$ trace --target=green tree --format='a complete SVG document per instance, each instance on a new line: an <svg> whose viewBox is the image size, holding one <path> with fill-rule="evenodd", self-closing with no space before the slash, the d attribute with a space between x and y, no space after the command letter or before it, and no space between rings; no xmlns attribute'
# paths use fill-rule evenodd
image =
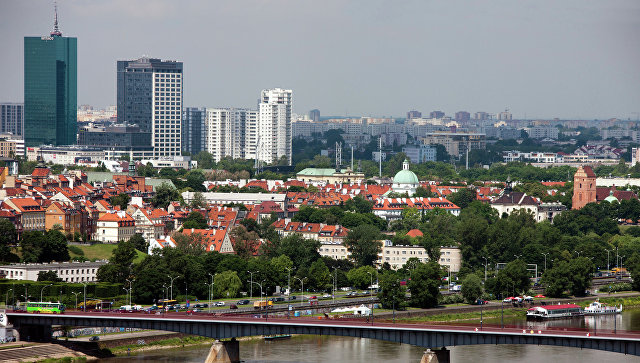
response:
<svg viewBox="0 0 640 363"><path fill-rule="evenodd" d="M366 289L371 283L371 279L373 275L374 280L376 276L376 270L371 266L363 266L361 267L355 268L348 271L347 276L348 280L353 287L360 289Z"/></svg>
<svg viewBox="0 0 640 363"><path fill-rule="evenodd" d="M380 291L378 292L377 296L384 309L388 309L405 310L407 306L406 295L407 290L406 287L400 284L401 277L396 271L386 271L380 275L379 284Z"/></svg>
<svg viewBox="0 0 640 363"><path fill-rule="evenodd" d="M275 255L286 255L293 262L293 266L299 267L310 266L312 262L320 258L318 250L320 247L320 242L312 239L306 239L299 234L291 234L281 239L279 244L275 253Z"/></svg>
<svg viewBox="0 0 640 363"><path fill-rule="evenodd" d="M131 199L131 198L128 194L124 193L123 193L118 194L118 195L110 197L110 203L114 206L118 206L122 210L126 210L127 207Z"/></svg>
<svg viewBox="0 0 640 363"><path fill-rule="evenodd" d="M207 204L202 192L195 192L193 196L193 198L190 204L192 208L199 209L197 208L202 208L206 207Z"/></svg>
<svg viewBox="0 0 640 363"><path fill-rule="evenodd" d="M461 293L465 300L469 303L473 303L482 296L483 290L482 280L477 275L473 274L469 274L463 279L462 284Z"/></svg>
<svg viewBox="0 0 640 363"><path fill-rule="evenodd" d="M419 264L412 272L410 281L408 285L411 295L410 305L415 307L424 308L431 308L437 306L440 294L439 287L441 283L442 272L437 262L430 262L426 264Z"/></svg>
<svg viewBox="0 0 640 363"><path fill-rule="evenodd" d="M156 194L152 199L152 203L154 207L159 208L166 209L170 203L170 202L179 200L180 197L178 192L176 189L165 183L163 183L156 188Z"/></svg>
<svg viewBox="0 0 640 363"><path fill-rule="evenodd" d="M136 250L140 251L146 254L148 251L148 244L141 234L135 233L129 240L130 243L134 246Z"/></svg>
<svg viewBox="0 0 640 363"><path fill-rule="evenodd" d="M17 239L17 233L14 225L8 220L0 217L0 262L19 262L19 257L12 252L11 248L16 245Z"/></svg>
<svg viewBox="0 0 640 363"><path fill-rule="evenodd" d="M183 229L205 229L208 227L207 222L204 216L200 212L196 211L192 211L185 220L183 224Z"/></svg>
<svg viewBox="0 0 640 363"><path fill-rule="evenodd" d="M254 256L259 250L259 235L255 232L249 232L244 226L240 225L232 229L230 237L234 242L234 249L237 255L245 259L248 259Z"/></svg>
<svg viewBox="0 0 640 363"><path fill-rule="evenodd" d="M56 282L61 282L62 280L55 271L40 271L38 274L37 281Z"/></svg>
<svg viewBox="0 0 640 363"><path fill-rule="evenodd" d="M312 263L309 269L308 275L309 283L309 288L315 290L322 291L327 289L330 285L331 277L330 272L328 268L324 263L322 259L318 259Z"/></svg>
<svg viewBox="0 0 640 363"><path fill-rule="evenodd" d="M68 250L68 244L67 239L61 231L52 229L45 233L43 247L39 258L39 262L46 262L57 261L61 262L70 260L70 256Z"/></svg>
<svg viewBox="0 0 640 363"><path fill-rule="evenodd" d="M371 266L377 259L382 247L380 241L381 236L380 231L376 226L364 224L366 225L360 225L349 231L344 242L345 245L358 266Z"/></svg>
<svg viewBox="0 0 640 363"><path fill-rule="evenodd" d="M346 210L350 210L359 213L363 214L370 213L373 207L373 203L367 200L358 194L357 196L346 201L344 206Z"/></svg>
<svg viewBox="0 0 640 363"><path fill-rule="evenodd" d="M571 277L569 271L569 263L566 261L560 261L551 268L544 272L542 276L541 283L545 288L545 294L551 297L562 297L569 288L571 283Z"/></svg>
<svg viewBox="0 0 640 363"><path fill-rule="evenodd" d="M578 297L585 296L587 290L591 287L592 275L594 268L593 262L588 257L579 257L572 260L569 264L569 273L571 277L571 282L569 288L572 295Z"/></svg>
<svg viewBox="0 0 640 363"><path fill-rule="evenodd" d="M22 262L29 263L35 263L39 262L44 242L44 233L37 231L27 231L22 234L22 238L20 242L21 253L22 257Z"/></svg>
<svg viewBox="0 0 640 363"><path fill-rule="evenodd" d="M458 206L462 209L467 208L472 202L476 200L476 192L469 188L462 188L456 192L449 195L447 199Z"/></svg>
<svg viewBox="0 0 640 363"><path fill-rule="evenodd" d="M214 294L216 298L222 298L235 297L239 296L240 289L242 288L242 283L236 271L223 271L223 272L216 274L214 278Z"/></svg>
<svg viewBox="0 0 640 363"><path fill-rule="evenodd" d="M133 261L137 255L134 245L128 241L121 241L113 251L108 263L100 267L97 272L97 279L102 282L124 283L126 279L130 277Z"/></svg>

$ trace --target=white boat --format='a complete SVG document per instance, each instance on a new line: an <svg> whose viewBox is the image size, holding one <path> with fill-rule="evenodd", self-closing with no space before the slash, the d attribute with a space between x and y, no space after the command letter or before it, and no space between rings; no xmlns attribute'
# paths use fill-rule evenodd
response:
<svg viewBox="0 0 640 363"><path fill-rule="evenodd" d="M616 314L621 313L623 309L621 304L619 307L613 306L608 306L605 304L599 302L599 300L595 300L597 301L592 302L589 306L584 309L584 315L595 315Z"/></svg>
<svg viewBox="0 0 640 363"><path fill-rule="evenodd" d="M527 310L527 319L544 320L548 319L565 318L571 318L583 315L583 311L578 305L572 304L560 304L556 305L552 305L540 306L533 307Z"/></svg>

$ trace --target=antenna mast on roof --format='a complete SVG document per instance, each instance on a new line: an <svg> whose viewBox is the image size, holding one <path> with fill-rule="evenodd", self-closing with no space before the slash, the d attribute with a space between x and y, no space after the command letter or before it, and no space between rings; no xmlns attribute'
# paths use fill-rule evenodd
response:
<svg viewBox="0 0 640 363"><path fill-rule="evenodd" d="M57 1L54 1L54 26L53 31L49 34L52 36L62 36L62 34L59 29L58 22L57 5Z"/></svg>

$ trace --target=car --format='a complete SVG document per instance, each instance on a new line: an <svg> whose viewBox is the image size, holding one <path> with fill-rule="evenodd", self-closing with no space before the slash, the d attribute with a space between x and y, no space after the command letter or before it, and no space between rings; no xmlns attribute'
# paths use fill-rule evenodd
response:
<svg viewBox="0 0 640 363"><path fill-rule="evenodd" d="M312 300L317 300L317 296L314 295L309 298Z"/></svg>
<svg viewBox="0 0 640 363"><path fill-rule="evenodd" d="M214 305L214 306L218 307L225 306L225 302L223 301L217 301L219 302L215 302Z"/></svg>
<svg viewBox="0 0 640 363"><path fill-rule="evenodd" d="M474 303L473 305L485 305L489 303L489 301L481 299L477 299Z"/></svg>
<svg viewBox="0 0 640 363"><path fill-rule="evenodd" d="M321 297L324 299L331 299L332 297L333 296L329 294L325 294Z"/></svg>
<svg viewBox="0 0 640 363"><path fill-rule="evenodd" d="M251 302L248 300L239 300L237 303L237 305L247 305Z"/></svg>
<svg viewBox="0 0 640 363"><path fill-rule="evenodd" d="M292 300L296 300L296 296L294 295L293 295L289 297L290 302Z"/></svg>
<svg viewBox="0 0 640 363"><path fill-rule="evenodd" d="M99 339L99 336L91 336L89 339L89 341L99 341L100 337Z"/></svg>
<svg viewBox="0 0 640 363"><path fill-rule="evenodd" d="M284 302L285 300L285 298L283 297L277 297L276 299L275 297L275 302Z"/></svg>
<svg viewBox="0 0 640 363"><path fill-rule="evenodd" d="M229 309L238 309L238 306L235 304L231 304L229 307Z"/></svg>

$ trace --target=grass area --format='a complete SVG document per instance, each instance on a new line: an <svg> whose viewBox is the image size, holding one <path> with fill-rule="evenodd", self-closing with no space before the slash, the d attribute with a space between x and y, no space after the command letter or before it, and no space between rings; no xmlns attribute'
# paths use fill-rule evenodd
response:
<svg viewBox="0 0 640 363"><path fill-rule="evenodd" d="M36 344L34 344L24 343L26 344L16 345L0 346L0 350L11 349L18 348L27 347L35 345Z"/></svg>
<svg viewBox="0 0 640 363"><path fill-rule="evenodd" d="M442 314L427 316L405 318L403 317L396 317L396 321L417 322L448 322L470 320L480 320L481 312L477 310L477 312ZM509 309L504 311L504 317L526 317L526 310L517 310ZM483 311L482 315L483 319L500 317L503 313L499 310L491 310L489 311Z"/></svg>
<svg viewBox="0 0 640 363"><path fill-rule="evenodd" d="M92 245L74 245L81 249L84 253L84 257L90 260L93 259L109 259L112 255L112 251L118 246L115 244L96 244ZM146 255L144 252L136 251L137 255L136 260L135 258L134 263L138 263L142 261ZM70 257L75 257L79 255L77 255L70 252Z"/></svg>
<svg viewBox="0 0 640 363"><path fill-rule="evenodd" d="M137 350L144 350L149 348L147 347L182 347L192 345L210 344L214 342L215 338L210 338L198 336L188 336L181 338L171 338L152 342L142 345L134 344L126 345L110 348L111 353L118 355L126 354L129 350L133 352ZM144 337L139 339L144 340Z"/></svg>

